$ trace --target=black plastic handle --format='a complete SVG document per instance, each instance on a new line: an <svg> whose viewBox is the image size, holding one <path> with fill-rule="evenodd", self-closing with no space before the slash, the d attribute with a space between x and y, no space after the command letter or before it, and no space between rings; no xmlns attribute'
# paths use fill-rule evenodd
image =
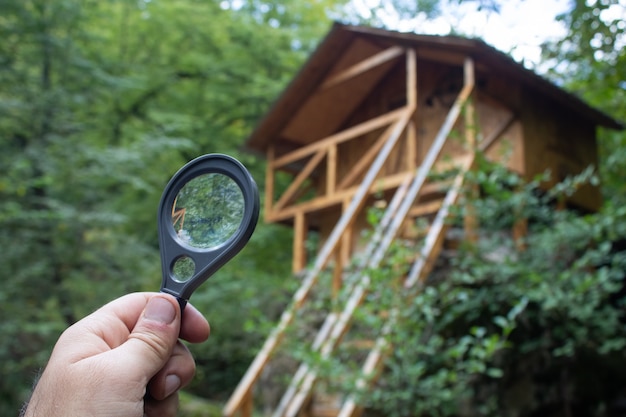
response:
<svg viewBox="0 0 626 417"><path fill-rule="evenodd" d="M246 168L237 160L229 156L221 154L208 154L194 159L181 168L171 179L164 190L158 209L158 227L163 277L160 291L176 296L179 300L182 311L194 290L209 278L222 266L239 252L248 242L257 224L260 207L258 189L254 180ZM186 184L204 174L219 174L227 176L237 184L243 197L243 215L239 226L230 236L215 246L206 248L193 245L181 238L174 228L172 215L178 195ZM175 262L182 257L190 257L195 266L193 275L189 279L179 280L173 272Z"/></svg>

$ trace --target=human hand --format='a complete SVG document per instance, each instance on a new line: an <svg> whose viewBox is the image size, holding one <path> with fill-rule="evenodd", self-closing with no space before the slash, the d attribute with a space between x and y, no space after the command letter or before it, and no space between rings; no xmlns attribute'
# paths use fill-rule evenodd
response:
<svg viewBox="0 0 626 417"><path fill-rule="evenodd" d="M190 382L195 372L195 363L188 349L179 341L179 337L193 343L202 342L208 338L210 331L208 322L196 309L187 304L181 326L181 313L176 299L170 295L159 293L135 293L118 298L70 327L61 335L52 353L49 361L33 393L25 412L24 417L113 416L157 416L162 417L175 416L178 405L178 390Z"/></svg>

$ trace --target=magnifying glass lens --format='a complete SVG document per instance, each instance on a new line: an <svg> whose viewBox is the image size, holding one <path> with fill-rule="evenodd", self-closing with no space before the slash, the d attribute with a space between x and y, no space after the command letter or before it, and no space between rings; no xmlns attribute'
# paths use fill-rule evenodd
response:
<svg viewBox="0 0 626 417"><path fill-rule="evenodd" d="M195 262L190 257L186 256L181 256L175 260L172 266L172 277L176 282L183 283L187 281L192 278L195 272Z"/></svg>
<svg viewBox="0 0 626 417"><path fill-rule="evenodd" d="M222 245L237 231L244 217L244 198L240 187L231 177L218 173L208 173L196 177L185 184L178 194L172 212L172 224L179 240L192 247L202 249L209 249Z"/></svg>

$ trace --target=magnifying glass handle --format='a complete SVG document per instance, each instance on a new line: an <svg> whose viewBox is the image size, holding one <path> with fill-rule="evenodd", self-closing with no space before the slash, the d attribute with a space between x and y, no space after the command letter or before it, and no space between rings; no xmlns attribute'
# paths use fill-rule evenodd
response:
<svg viewBox="0 0 626 417"><path fill-rule="evenodd" d="M180 307L181 315L181 319L184 312L185 307L187 304L187 300L184 299L179 297L176 297Z"/></svg>

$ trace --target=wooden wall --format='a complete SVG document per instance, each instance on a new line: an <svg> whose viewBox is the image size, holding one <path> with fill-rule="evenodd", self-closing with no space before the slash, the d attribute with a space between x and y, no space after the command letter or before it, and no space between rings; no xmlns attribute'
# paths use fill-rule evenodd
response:
<svg viewBox="0 0 626 417"><path fill-rule="evenodd" d="M526 91L523 96L524 104L521 111L521 116L526 153L525 173L529 178L549 170L551 175L551 181L545 185L550 186L566 177L581 172L589 165L598 166L597 145L595 137L595 127L592 123L565 111L553 102ZM601 195L598 187L584 186L575 195L568 199L569 204L592 211L599 209L601 202Z"/></svg>

